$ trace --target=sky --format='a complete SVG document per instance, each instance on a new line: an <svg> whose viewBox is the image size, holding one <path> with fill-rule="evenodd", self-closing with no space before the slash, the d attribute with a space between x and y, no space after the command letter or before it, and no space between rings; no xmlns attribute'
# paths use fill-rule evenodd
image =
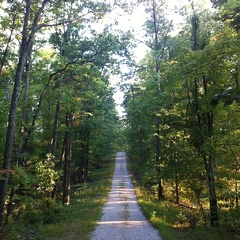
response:
<svg viewBox="0 0 240 240"><path fill-rule="evenodd" d="M146 21L146 17L145 8L142 4L133 10L132 14L128 14L117 8L111 15L107 17L104 21L109 21L108 17L112 20L117 18L118 23L115 27L124 31L128 31L129 30L134 33L135 37L140 40L143 39L144 32L143 27L144 22ZM182 24L184 21L184 17L174 11L174 8L180 9L184 6L189 6L186 11L192 11L191 7L189 5L190 1L188 0L167 0L169 6L168 10L170 10L168 16L169 20L173 20L173 24L175 27L175 32L172 34L177 34L181 29ZM135 60L138 62L143 59L147 52L149 48L144 44L137 41L137 45L133 52ZM120 116L124 115L123 114L124 110L121 106L123 99L123 93L118 90L114 95L114 99L117 105L117 109ZM190 0L194 2L194 6L200 4L206 9L211 8L211 4L210 0ZM112 76L112 85L117 88L117 84L122 80L116 76Z"/></svg>

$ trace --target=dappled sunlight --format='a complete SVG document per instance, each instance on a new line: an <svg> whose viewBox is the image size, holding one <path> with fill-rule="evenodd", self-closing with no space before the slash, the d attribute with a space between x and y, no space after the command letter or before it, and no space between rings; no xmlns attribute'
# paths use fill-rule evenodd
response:
<svg viewBox="0 0 240 240"><path fill-rule="evenodd" d="M126 165L126 158L125 153L118 153L117 155L115 168L114 175L112 181L112 186L106 203L103 208L103 214L101 220L97 224L97 229L93 232L91 240L110 239L108 240L123 239L134 239L136 235L140 236L136 239L144 239L159 240L161 239L156 231L150 225L142 213L138 205L137 200L136 193L129 175Z"/></svg>
<svg viewBox="0 0 240 240"><path fill-rule="evenodd" d="M103 222L99 222L99 225L112 225L125 224L134 226L138 227L136 226L143 226L148 222L146 221L105 221L107 222L101 221Z"/></svg>

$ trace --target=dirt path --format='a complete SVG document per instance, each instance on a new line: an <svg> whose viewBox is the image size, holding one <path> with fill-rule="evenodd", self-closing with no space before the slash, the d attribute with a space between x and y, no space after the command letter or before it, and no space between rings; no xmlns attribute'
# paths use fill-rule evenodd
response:
<svg viewBox="0 0 240 240"><path fill-rule="evenodd" d="M103 213L102 217L97 226L95 230L91 236L91 240L163 240L158 234L157 230L153 228L150 224L146 219L138 206L135 191L126 166L126 156L124 152L119 152L117 153L115 170L112 182L112 187L108 197L107 203L105 205L103 209Z"/></svg>

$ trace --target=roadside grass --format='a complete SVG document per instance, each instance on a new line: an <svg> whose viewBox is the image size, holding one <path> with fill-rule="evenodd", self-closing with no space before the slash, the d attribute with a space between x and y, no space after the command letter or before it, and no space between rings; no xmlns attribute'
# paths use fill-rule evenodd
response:
<svg viewBox="0 0 240 240"><path fill-rule="evenodd" d="M170 202L166 201L159 201L155 199L153 195L144 188L137 186L136 191L138 197L138 201L144 214L154 227L159 230L160 235L162 236L163 240L203 240L239 240L240 236L229 230L229 227L222 222L219 227L212 228L207 225L203 223L194 224L194 226L191 226L191 219L182 210L182 209ZM137 185L135 181L135 186Z"/></svg>
<svg viewBox="0 0 240 240"><path fill-rule="evenodd" d="M89 235L94 229L96 225L96 221L100 219L102 208L107 198L107 196L111 186L111 182L115 164L115 161L111 161L108 165L92 173L91 183L88 184L88 187L80 191L72 192L70 205L64 207L60 206L61 212L61 217L52 223L48 224L43 224L41 221L31 224L21 219L17 222L11 224L7 227L5 240L17 240L15 239L25 240L85 240L89 239Z"/></svg>

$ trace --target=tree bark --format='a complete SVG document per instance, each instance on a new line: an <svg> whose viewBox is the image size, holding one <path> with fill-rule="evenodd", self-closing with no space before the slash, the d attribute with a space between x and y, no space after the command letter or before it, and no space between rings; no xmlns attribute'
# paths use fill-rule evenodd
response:
<svg viewBox="0 0 240 240"><path fill-rule="evenodd" d="M6 171L4 178L0 180L0 239L2 235L2 229L4 222L4 214L5 202L7 194L8 188L9 174L13 141L15 126L16 116L17 110L18 100L20 93L20 89L23 71L28 51L27 32L28 25L28 21L30 16L31 0L28 0L26 6L26 10L24 19L24 23L22 36L22 40L20 48L20 54L15 77L14 81L14 85L8 118L8 123L6 139L5 145L3 165L2 166L3 170L7 170Z"/></svg>
<svg viewBox="0 0 240 240"><path fill-rule="evenodd" d="M156 133L155 152L156 164L157 168L158 178L158 198L159 200L164 198L161 173L161 168L160 163L161 165L160 148L160 125L161 123L160 118L157 113L156 120ZM156 4L155 0L153 0L152 4L153 16L154 27L155 47L155 52L156 56L159 49L158 30L157 26L156 9ZM156 90L157 96L160 92L160 86L158 82L159 72L159 64L157 58L155 62L155 68L156 82L157 88Z"/></svg>
<svg viewBox="0 0 240 240"><path fill-rule="evenodd" d="M208 160L206 159L206 155L204 154L205 167L207 172L208 179L208 183L210 199L210 225L213 226L218 225L219 218L218 217L218 206L216 194L215 185L214 163L214 157L212 149L212 145L209 148ZM213 114L212 112L208 112L206 113L207 117L207 124L208 138L211 139L213 138ZM207 85L206 78L203 74L204 95L208 94L207 93Z"/></svg>
<svg viewBox="0 0 240 240"><path fill-rule="evenodd" d="M88 175L89 161L89 157L90 141L90 131L91 130L87 129L86 136L86 148L85 159L86 157L85 163L86 161L85 168L85 179L87 179Z"/></svg>
<svg viewBox="0 0 240 240"><path fill-rule="evenodd" d="M63 144L64 152L64 169L63 180L63 191L62 204L70 204L70 173L71 153L72 135L72 122L73 118L72 113L68 112L66 114L66 122L67 130L66 130Z"/></svg>
<svg viewBox="0 0 240 240"><path fill-rule="evenodd" d="M139 122L139 118L138 114L137 109L135 98L134 92L133 90L133 86L131 86L131 90L133 102L135 113L136 111L136 118L135 116L136 124L136 128L138 139L139 148L141 155L141 164L144 165L146 163L144 151L143 147L143 143L140 130Z"/></svg>
<svg viewBox="0 0 240 240"><path fill-rule="evenodd" d="M5 88L6 93L6 97L9 102L10 100L10 98L8 90L7 85L1 77L2 77L4 69L4 65L6 64L7 57L9 49L10 42L11 42L14 29L15 26L16 16L13 19L13 21L11 31L9 36L8 39L5 50L4 51L1 61L0 70L0 77L3 87L4 88Z"/></svg>
<svg viewBox="0 0 240 240"><path fill-rule="evenodd" d="M56 157L57 148L58 132L59 119L60 109L60 99L58 99L56 106L54 122L53 131L53 136L52 140L51 153L54 158ZM60 180L58 179L55 183L54 189L53 190L51 194L51 198L55 200L57 195L57 191L59 183ZM59 165L59 169L61 169L60 167Z"/></svg>
<svg viewBox="0 0 240 240"><path fill-rule="evenodd" d="M41 16L44 10L45 5L47 4L49 0L44 0L41 6L35 16L31 30L29 34L28 33L30 14L32 4L32 0L27 0L26 5L24 19L22 35L22 39L20 47L18 63L14 80L14 84L9 113L8 116L8 123L6 139L5 144L3 166L2 164L2 169L5 170L4 178L0 182L0 240L2 237L2 230L4 222L4 216L5 202L8 190L9 174L11 159L13 143L13 139L14 135L17 110L19 96L20 94L23 71L29 50L33 43L35 35L38 29L38 24Z"/></svg>

